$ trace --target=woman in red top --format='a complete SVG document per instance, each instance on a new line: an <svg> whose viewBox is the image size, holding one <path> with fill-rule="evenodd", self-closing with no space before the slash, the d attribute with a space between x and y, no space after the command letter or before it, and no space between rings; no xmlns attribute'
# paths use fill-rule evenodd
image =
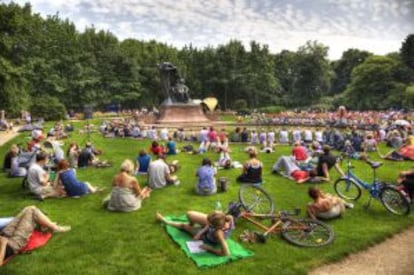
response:
<svg viewBox="0 0 414 275"><path fill-rule="evenodd" d="M159 145L157 141L153 141L151 146L149 150L149 151L155 155L163 154L164 152L164 148L160 145Z"/></svg>

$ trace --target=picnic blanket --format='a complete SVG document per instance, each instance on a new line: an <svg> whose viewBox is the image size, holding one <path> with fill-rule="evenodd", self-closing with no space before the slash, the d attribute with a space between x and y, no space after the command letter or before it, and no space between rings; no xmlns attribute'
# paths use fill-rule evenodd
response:
<svg viewBox="0 0 414 275"><path fill-rule="evenodd" d="M191 253L187 246L187 242L192 240L192 236L186 232L171 226L166 225L166 230L169 235L180 247L184 251L186 255L194 261L198 267L203 268L212 267L232 261L255 255L251 251L244 249L240 244L230 239L226 239L230 250L231 256L218 256L208 252L196 253ZM167 216L166 219L171 221L182 222L186 222L188 221L185 215L176 217L174 216Z"/></svg>
<svg viewBox="0 0 414 275"><path fill-rule="evenodd" d="M49 241L52 236L52 232L42 232L35 230L30 237L27 244L26 245L18 254L28 253L33 250L39 247L43 246ZM17 254L15 254L5 259L4 264L8 262L17 255Z"/></svg>

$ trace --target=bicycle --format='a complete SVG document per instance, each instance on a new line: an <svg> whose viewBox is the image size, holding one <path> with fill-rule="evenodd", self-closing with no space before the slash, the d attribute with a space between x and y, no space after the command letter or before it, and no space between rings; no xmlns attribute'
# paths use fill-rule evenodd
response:
<svg viewBox="0 0 414 275"><path fill-rule="evenodd" d="M370 206L372 198L379 200L386 209L389 212L396 215L408 215L410 211L410 203L406 196L393 185L379 181L376 176L376 169L382 166L382 162L365 161L367 162L373 171L373 179L371 183L364 181L351 171L353 167L349 158L347 158L347 169L346 176L339 179L334 183L334 188L338 196L346 200L351 200L356 201L361 197L362 189L369 190L370 198L366 205L366 209Z"/></svg>
<svg viewBox="0 0 414 275"><path fill-rule="evenodd" d="M239 192L239 201L235 203L230 203L229 207L228 214L232 215L235 219L242 218L259 227L264 232L253 232L259 242L265 242L268 235L272 234L280 233L283 238L292 244L303 247L319 247L327 245L333 242L334 238L334 232L328 225L318 220L302 218L295 218L292 216L298 216L301 210L296 208L293 212L285 211L280 211L274 215L274 203L272 199L266 191L257 185L250 185L246 184L241 186ZM266 225L258 220L270 220L270 225Z"/></svg>

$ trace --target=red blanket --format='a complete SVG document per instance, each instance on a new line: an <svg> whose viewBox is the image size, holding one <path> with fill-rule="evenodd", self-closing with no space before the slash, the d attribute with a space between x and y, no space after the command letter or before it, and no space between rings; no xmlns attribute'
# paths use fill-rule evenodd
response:
<svg viewBox="0 0 414 275"><path fill-rule="evenodd" d="M403 146L399 151L399 153L405 157L406 158L414 160L414 145L405 145L407 146Z"/></svg>
<svg viewBox="0 0 414 275"><path fill-rule="evenodd" d="M26 253L37 248L45 245L49 240L52 236L52 232L42 232L34 230L27 243L26 246L18 253ZM4 261L4 264L11 260L16 254L11 256Z"/></svg>

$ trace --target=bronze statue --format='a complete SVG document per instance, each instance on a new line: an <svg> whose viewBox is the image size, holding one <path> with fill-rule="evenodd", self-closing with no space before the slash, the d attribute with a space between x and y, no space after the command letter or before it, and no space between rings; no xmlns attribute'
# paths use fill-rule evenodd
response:
<svg viewBox="0 0 414 275"><path fill-rule="evenodd" d="M166 98L165 104L180 103L189 103L190 99L189 94L189 88L185 85L185 81L181 76L176 66L169 62L164 62L159 65L160 74L161 80L161 88L167 99Z"/></svg>

